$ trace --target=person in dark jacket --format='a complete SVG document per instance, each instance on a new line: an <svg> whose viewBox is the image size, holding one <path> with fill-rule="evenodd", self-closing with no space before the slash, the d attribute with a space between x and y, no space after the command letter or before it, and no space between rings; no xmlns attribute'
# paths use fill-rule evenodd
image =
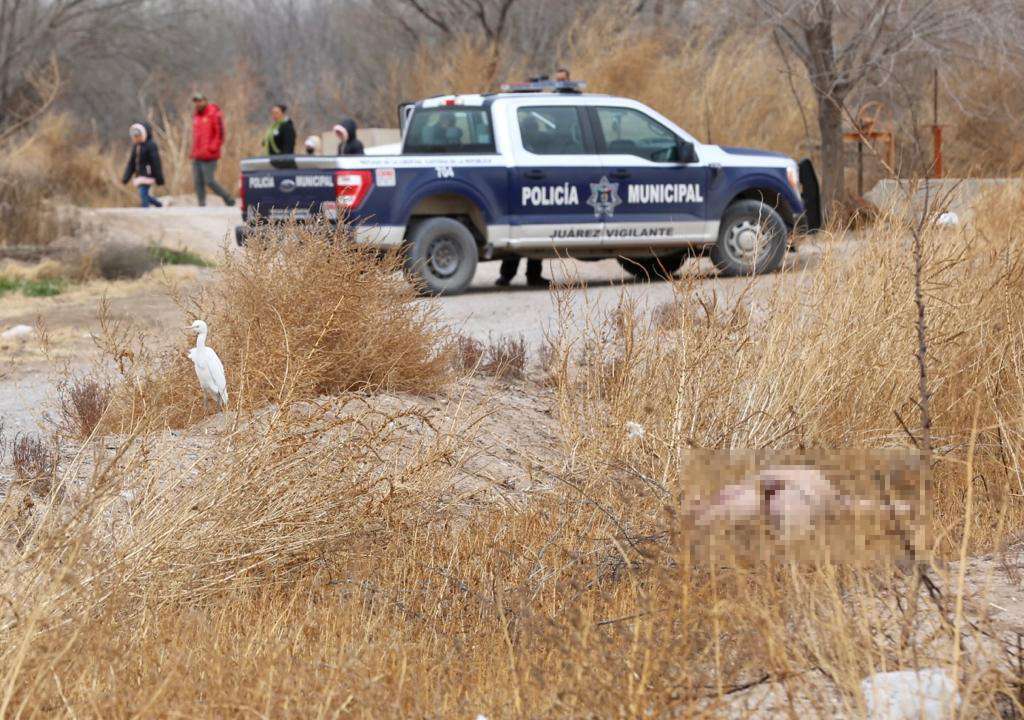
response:
<svg viewBox="0 0 1024 720"><path fill-rule="evenodd" d="M134 185L138 188L142 207L163 207L162 203L149 193L154 185L163 185L164 181L158 148L152 137L152 132L150 126L144 123L135 123L130 128L129 132L133 145L122 180L125 184L132 180Z"/></svg>
<svg viewBox="0 0 1024 720"><path fill-rule="evenodd" d="M293 122L287 115L287 105L277 104L271 108L271 116L273 123L264 138L263 143L265 153L269 156L278 155L294 154L296 138L295 128Z"/></svg>
<svg viewBox="0 0 1024 720"><path fill-rule="evenodd" d="M333 130L339 141L338 150L338 155L364 155L364 147L360 140L357 139L357 126L354 120L346 117L338 124L334 126Z"/></svg>

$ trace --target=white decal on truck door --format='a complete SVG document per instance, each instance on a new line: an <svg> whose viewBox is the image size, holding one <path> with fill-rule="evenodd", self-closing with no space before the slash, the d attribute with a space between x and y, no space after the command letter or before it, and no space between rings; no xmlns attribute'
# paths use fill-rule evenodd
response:
<svg viewBox="0 0 1024 720"><path fill-rule="evenodd" d="M521 202L523 206L556 206L579 205L579 198L577 188L569 183L555 186L523 186L522 191Z"/></svg>
<svg viewBox="0 0 1024 720"><path fill-rule="evenodd" d="M615 208L623 202L618 194L619 183L610 183L608 179L605 175L598 183L589 183L591 191L591 195L586 203L594 208L595 217L599 218L603 216L611 218L613 216Z"/></svg>
<svg viewBox="0 0 1024 720"><path fill-rule="evenodd" d="M640 204L665 204L700 203L704 201L699 183L677 183L675 184L634 184L629 186L627 190L628 202Z"/></svg>

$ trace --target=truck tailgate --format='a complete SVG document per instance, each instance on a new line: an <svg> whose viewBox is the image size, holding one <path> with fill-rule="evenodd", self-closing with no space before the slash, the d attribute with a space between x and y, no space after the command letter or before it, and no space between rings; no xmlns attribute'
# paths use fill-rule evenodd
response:
<svg viewBox="0 0 1024 720"><path fill-rule="evenodd" d="M331 218L336 217L336 170L274 169L243 172L242 184L247 218L257 217L275 219L294 217L302 219L321 213Z"/></svg>

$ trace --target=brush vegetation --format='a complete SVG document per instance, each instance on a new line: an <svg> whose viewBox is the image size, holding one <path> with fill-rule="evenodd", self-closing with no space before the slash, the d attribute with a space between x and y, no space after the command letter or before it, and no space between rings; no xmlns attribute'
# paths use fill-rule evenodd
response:
<svg viewBox="0 0 1024 720"><path fill-rule="evenodd" d="M513 392L540 395L551 405L564 459L544 470L555 484L526 493L455 484L472 442L516 444L521 428L500 439L476 437L479 420L462 414L461 383L450 369L474 370L502 354L500 365L527 368L518 340L476 346L450 337L402 279L397 258L381 260L314 227L289 227L221 260L215 281L187 306L210 324L210 343L225 360L233 409L199 432L167 433L200 420L195 380L183 349L192 339L182 331L171 354L129 346L134 332L108 325L107 348L121 370L102 421L94 419L106 396L79 382L69 434L115 432L108 441L64 457L52 489L32 495L14 483L0 512L11 541L4 549L0 714L245 716L256 709L263 715L465 717L754 716L737 704L757 689L770 692L763 705L821 718L863 714L858 682L870 672L915 667L944 667L957 679L968 717L1020 717L1021 660L1014 635L971 599L964 579L943 560L1005 549L1021 519L1023 244L1009 224L922 230L933 448L928 503L933 529L928 553L913 559L897 551L849 565L823 556L791 562L780 552L722 563L705 541L680 508L694 496L751 466L754 451L852 464L860 450L887 449L913 455L921 441L911 228L895 214L884 216L862 240L807 267L757 281L737 279L738 301L717 300L692 279L678 282L677 300L648 317L624 301L615 313L562 324L543 353L548 391L521 380ZM430 418L396 401L404 391L438 393L454 401ZM883 468L865 461L857 482L877 484ZM924 560L928 582L914 595L913 560ZM1020 198L993 197L995 208Z"/></svg>
<svg viewBox="0 0 1024 720"><path fill-rule="evenodd" d="M240 252L224 252L214 280L189 297L177 297L188 317L206 320L210 329L209 343L224 362L232 408L246 411L355 390L375 389L428 393L443 386L452 363L447 334L429 307L415 301L415 290L402 276L402 259L394 254L379 258L376 251L355 246L347 232L325 223L267 227ZM104 316L104 348L120 369L122 382L115 390L111 416L122 431L140 422L185 426L202 418L193 365L179 347L194 344L194 336L182 327L180 346L172 350L150 349L131 327Z"/></svg>

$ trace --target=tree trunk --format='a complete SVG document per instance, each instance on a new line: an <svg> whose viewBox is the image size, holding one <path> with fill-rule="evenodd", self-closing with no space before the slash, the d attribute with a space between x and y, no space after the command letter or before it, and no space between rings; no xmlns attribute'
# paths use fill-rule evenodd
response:
<svg viewBox="0 0 1024 720"><path fill-rule="evenodd" d="M844 145L842 136L843 132L843 115L836 99L818 94L818 121L821 143L820 175L822 207L826 212L834 208L836 204L845 201Z"/></svg>

